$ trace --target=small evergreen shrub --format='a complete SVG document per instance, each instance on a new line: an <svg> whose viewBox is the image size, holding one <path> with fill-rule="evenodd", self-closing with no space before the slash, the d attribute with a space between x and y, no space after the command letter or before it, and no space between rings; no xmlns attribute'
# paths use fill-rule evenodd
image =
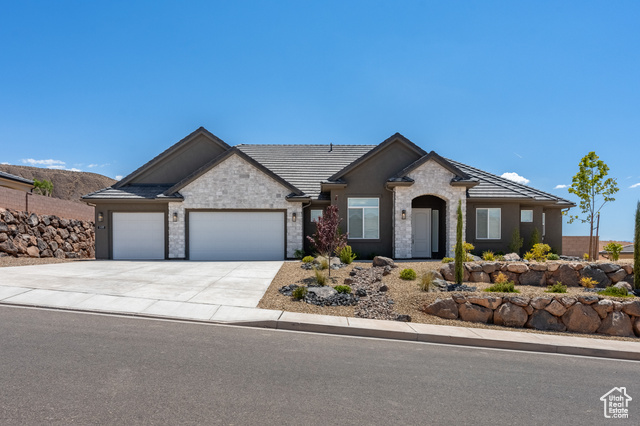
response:
<svg viewBox="0 0 640 426"><path fill-rule="evenodd" d="M538 243L533 246L530 251L525 254L525 260L530 260L534 259L537 261L544 261L547 259L547 255L551 249L549 245L547 244Z"/></svg>
<svg viewBox="0 0 640 426"><path fill-rule="evenodd" d="M415 280L417 276L416 272L412 269L403 269L400 273L400 278L404 280Z"/></svg>
<svg viewBox="0 0 640 426"><path fill-rule="evenodd" d="M510 281L500 283L496 281L493 285L484 290L486 291L484 292L488 292L511 293L520 293L520 291L516 289L514 283Z"/></svg>
<svg viewBox="0 0 640 426"><path fill-rule="evenodd" d="M305 287L296 287L292 292L292 297L297 300L301 300L302 299L307 295L308 291L309 290Z"/></svg>
<svg viewBox="0 0 640 426"><path fill-rule="evenodd" d="M554 284L547 287L546 293L567 293L567 286L562 284L561 282L558 282Z"/></svg>
<svg viewBox="0 0 640 426"><path fill-rule="evenodd" d="M313 268L315 276L316 283L320 286L325 286L327 278L321 271L316 268Z"/></svg>
<svg viewBox="0 0 640 426"><path fill-rule="evenodd" d="M599 283L595 280L589 277L582 277L580 281L581 286L587 288L594 288L597 283Z"/></svg>
<svg viewBox="0 0 640 426"><path fill-rule="evenodd" d="M294 258L297 259L303 259L303 258L305 254L304 250L300 249L296 249L294 252Z"/></svg>
<svg viewBox="0 0 640 426"><path fill-rule="evenodd" d="M306 264L311 263L314 261L314 257L312 256L306 256L302 258L302 262Z"/></svg>
<svg viewBox="0 0 640 426"><path fill-rule="evenodd" d="M532 249L535 245L540 243L540 234L538 229L534 227L531 236L529 243L529 247Z"/></svg>
<svg viewBox="0 0 640 426"><path fill-rule="evenodd" d="M505 261L505 257L504 254L497 254L496 256L496 260L499 261Z"/></svg>
<svg viewBox="0 0 640 426"><path fill-rule="evenodd" d="M433 275L431 273L427 273L422 275L418 284L419 287L421 291L426 292L430 292L435 289L435 285L433 281L434 279Z"/></svg>
<svg viewBox="0 0 640 426"><path fill-rule="evenodd" d="M534 259L534 255L530 252L528 252L524 254L523 259L529 261L535 260Z"/></svg>
<svg viewBox="0 0 640 426"><path fill-rule="evenodd" d="M548 259L546 260L559 260L560 258L558 254L553 253L549 253L546 258Z"/></svg>
<svg viewBox="0 0 640 426"><path fill-rule="evenodd" d="M450 257L444 257L441 262L444 263L450 263L454 262L454 259Z"/></svg>
<svg viewBox="0 0 640 426"><path fill-rule="evenodd" d="M474 245L470 243L464 242L463 243L463 248L466 253L469 254L475 249Z"/></svg>
<svg viewBox="0 0 640 426"><path fill-rule="evenodd" d="M622 251L623 247L621 244L613 242L610 243L603 247L603 250L609 252L612 261L618 261L619 259L620 252Z"/></svg>
<svg viewBox="0 0 640 426"><path fill-rule="evenodd" d="M495 283L499 284L508 282L508 277L507 279L506 275L501 272L496 276L495 281Z"/></svg>
<svg viewBox="0 0 640 426"><path fill-rule="evenodd" d="M602 295L614 297L634 297L633 295L629 295L626 289L625 288L621 288L610 286L603 290L596 292L600 295Z"/></svg>
<svg viewBox="0 0 640 426"><path fill-rule="evenodd" d="M339 293L350 294L352 291L351 287L347 285L337 285L333 288Z"/></svg>
<svg viewBox="0 0 640 426"><path fill-rule="evenodd" d="M588 261L590 257L588 253L584 253L582 257L584 261Z"/></svg>
<svg viewBox="0 0 640 426"><path fill-rule="evenodd" d="M495 260L495 256L493 252L491 251L484 251L482 255L482 259L486 261L493 261Z"/></svg>
<svg viewBox="0 0 640 426"><path fill-rule="evenodd" d="M341 262L345 264L351 264L353 260L357 257L352 251L352 250L351 246L347 245L346 245L341 248L337 254L340 259Z"/></svg>
<svg viewBox="0 0 640 426"><path fill-rule="evenodd" d="M512 234L511 243L510 241L509 248L510 252L511 252L515 253L519 255L520 254L520 250L522 247L524 243L524 238L521 237L520 233L519 228L515 228Z"/></svg>

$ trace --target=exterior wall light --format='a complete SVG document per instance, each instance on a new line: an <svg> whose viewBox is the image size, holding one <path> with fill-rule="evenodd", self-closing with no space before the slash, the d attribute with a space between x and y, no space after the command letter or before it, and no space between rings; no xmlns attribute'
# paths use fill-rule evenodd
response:
<svg viewBox="0 0 640 426"><path fill-rule="evenodd" d="M177 222L178 220L178 214L179 213L175 212L173 214L173 222Z"/></svg>
<svg viewBox="0 0 640 426"><path fill-rule="evenodd" d="M294 212L292 215L292 221L295 222L296 222L297 218L297 213Z"/></svg>
<svg viewBox="0 0 640 426"><path fill-rule="evenodd" d="M98 222L103 222L104 218L103 212L98 212Z"/></svg>
<svg viewBox="0 0 640 426"><path fill-rule="evenodd" d="M402 219L405 220L406 220L406 210L403 209L401 215Z"/></svg>

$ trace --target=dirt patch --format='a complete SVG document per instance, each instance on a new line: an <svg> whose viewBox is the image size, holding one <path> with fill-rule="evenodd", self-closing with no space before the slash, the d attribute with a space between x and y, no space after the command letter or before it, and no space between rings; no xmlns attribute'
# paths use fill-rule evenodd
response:
<svg viewBox="0 0 640 426"><path fill-rule="evenodd" d="M80 260L75 259L69 259L47 258L40 258L20 257L16 257L6 256L4 257L0 257L0 267L10 267L19 266L40 265L45 264L64 263L78 261Z"/></svg>
<svg viewBox="0 0 640 426"><path fill-rule="evenodd" d="M568 335L592 338L639 342L637 338L629 338L598 335L543 331L524 328L511 328L487 324L470 323L459 320L448 320L424 313L420 309L425 305L431 303L438 298L451 297L455 292L439 292L429 293L421 291L418 286L419 278L428 271L438 270L442 264L438 261L424 261L420 262L396 262L397 268L393 269L390 275L383 277L382 283L388 286L388 295L394 302L394 309L398 315L410 315L412 323L419 323L477 328L493 329L545 334ZM283 265L257 307L265 309L271 309L295 312L348 317L354 317L355 308L351 306L321 307L294 300L279 293L278 289L288 284L306 285L313 280L314 272L302 269L300 261L287 261ZM354 266L371 267L371 262L362 261L353 263L336 271L331 271L331 279L327 284L333 286L342 284L349 275ZM516 286L521 295L533 297L551 294L544 292L547 287L521 286ZM414 281L408 281L400 279L400 271L406 268L410 268L416 271L418 279ZM569 287L566 295L574 296L579 294L594 295L593 293L583 291L581 287ZM477 287L479 294L487 295L483 290L492 284L466 282L465 285ZM633 299L611 298L620 301ZM468 295L473 293L463 293ZM501 293L492 293L497 295Z"/></svg>

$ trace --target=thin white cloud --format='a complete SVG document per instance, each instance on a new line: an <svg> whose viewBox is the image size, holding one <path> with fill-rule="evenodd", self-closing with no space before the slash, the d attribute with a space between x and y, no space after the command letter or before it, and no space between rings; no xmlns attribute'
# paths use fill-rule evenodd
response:
<svg viewBox="0 0 640 426"><path fill-rule="evenodd" d="M64 166L66 163L63 161L59 160L49 159L38 160L31 158L27 158L29 159L22 159L23 164L28 164L34 166L40 165L49 166L56 166L54 165Z"/></svg>
<svg viewBox="0 0 640 426"><path fill-rule="evenodd" d="M98 164L90 164L86 167L91 168L98 167Z"/></svg>
<svg viewBox="0 0 640 426"><path fill-rule="evenodd" d="M52 165L45 168L49 169L62 170L79 172L83 170L81 170L80 169L73 167L75 168L67 168L66 166L62 165Z"/></svg>
<svg viewBox="0 0 640 426"><path fill-rule="evenodd" d="M527 185L530 181L530 180L521 176L514 172L506 172L501 175L501 177L502 177L517 183Z"/></svg>
<svg viewBox="0 0 640 426"><path fill-rule="evenodd" d="M123 176L121 175L116 175L115 178L117 180L122 180L123 178Z"/></svg>
<svg viewBox="0 0 640 426"><path fill-rule="evenodd" d="M559 185L556 185L554 189L561 189L569 187L569 185L561 184L557 184Z"/></svg>
<svg viewBox="0 0 640 426"><path fill-rule="evenodd" d="M0 164L4 165L8 165L11 163L5 162L1 162Z"/></svg>
<svg viewBox="0 0 640 426"><path fill-rule="evenodd" d="M514 155L518 157L518 158L522 158L524 157L519 154L515 152L514 151Z"/></svg>
<svg viewBox="0 0 640 426"><path fill-rule="evenodd" d="M640 183L637 183L632 185L628 188L635 188L640 187Z"/></svg>

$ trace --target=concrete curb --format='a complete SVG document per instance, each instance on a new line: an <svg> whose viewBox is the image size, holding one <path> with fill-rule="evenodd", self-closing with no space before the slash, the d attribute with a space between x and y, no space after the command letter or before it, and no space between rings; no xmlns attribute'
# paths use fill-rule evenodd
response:
<svg viewBox="0 0 640 426"><path fill-rule="evenodd" d="M330 316L250 308L220 307L209 320L187 318L176 316L138 312L111 312L102 310L20 303L0 302L0 306L13 306L51 309L74 312L86 312L155 319L179 320L203 324L215 324L267 328L284 330L409 341L488 348L609 358L625 360L640 361L640 342L635 342L566 336L486 329L461 327L344 317Z"/></svg>

